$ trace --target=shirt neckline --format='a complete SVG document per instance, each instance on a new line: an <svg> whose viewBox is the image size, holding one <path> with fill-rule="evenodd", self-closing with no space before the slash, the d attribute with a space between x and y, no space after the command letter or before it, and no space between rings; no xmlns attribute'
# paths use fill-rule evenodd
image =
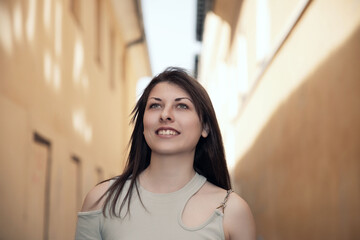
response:
<svg viewBox="0 0 360 240"><path fill-rule="evenodd" d="M186 197L188 192L192 190L196 186L199 181L203 177L196 172L195 173L195 174L190 181L186 183L183 187L176 191L168 193L156 193L149 191L142 187L138 180L137 181L141 197L149 198L155 201L160 202L168 202L173 201L177 199L183 199L183 197Z"/></svg>

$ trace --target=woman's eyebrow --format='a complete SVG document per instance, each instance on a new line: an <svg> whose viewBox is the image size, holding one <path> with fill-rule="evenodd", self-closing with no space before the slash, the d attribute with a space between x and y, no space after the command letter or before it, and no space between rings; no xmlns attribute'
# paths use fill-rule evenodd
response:
<svg viewBox="0 0 360 240"><path fill-rule="evenodd" d="M162 99L160 98L155 97L151 97L148 99L153 99L157 101L162 101Z"/></svg>
<svg viewBox="0 0 360 240"><path fill-rule="evenodd" d="M184 99L186 99L192 102L194 102L188 97L178 97L180 98L175 98L176 103L177 102L180 101ZM162 99L157 97L149 97L149 99L153 99L157 101L162 101Z"/></svg>

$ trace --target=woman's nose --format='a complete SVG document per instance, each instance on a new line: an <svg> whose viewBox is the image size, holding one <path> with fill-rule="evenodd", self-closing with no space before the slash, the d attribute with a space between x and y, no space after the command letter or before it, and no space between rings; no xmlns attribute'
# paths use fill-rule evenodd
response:
<svg viewBox="0 0 360 240"><path fill-rule="evenodd" d="M171 110L167 108L164 108L162 112L161 111L160 121L173 121L173 116Z"/></svg>

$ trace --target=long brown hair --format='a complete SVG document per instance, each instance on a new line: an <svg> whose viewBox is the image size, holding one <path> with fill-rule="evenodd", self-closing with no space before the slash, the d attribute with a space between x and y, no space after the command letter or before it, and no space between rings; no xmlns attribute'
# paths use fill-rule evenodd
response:
<svg viewBox="0 0 360 240"><path fill-rule="evenodd" d="M215 112L210 99L205 89L192 77L184 70L180 68L170 67L152 79L152 80L146 88L137 103L132 112L132 118L131 122L135 125L129 143L130 151L127 159L126 166L123 173L115 178L115 182L111 185L103 197L107 196L104 203L103 211L104 215L108 206L110 206L109 213L119 217L122 210L127 201L127 209L126 214L129 213L129 209L134 187L140 197L136 180L142 171L146 169L150 163L151 149L147 144L143 135L144 128L143 123L143 118L148 98L151 91L158 83L165 82L177 85L187 92L193 101L201 122L210 131L206 138L201 137L196 147L194 161L194 170L201 175L207 178L208 181L222 188L227 190L231 188L231 183L226 163L222 139ZM116 205L122 191L123 191L126 180L130 180L130 185L120 205L120 209L116 212Z"/></svg>

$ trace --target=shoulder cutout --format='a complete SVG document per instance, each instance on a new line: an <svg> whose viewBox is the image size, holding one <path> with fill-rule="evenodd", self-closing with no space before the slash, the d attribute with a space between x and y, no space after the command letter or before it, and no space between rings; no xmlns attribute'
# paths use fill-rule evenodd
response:
<svg viewBox="0 0 360 240"><path fill-rule="evenodd" d="M108 190L110 182L108 181L107 181L97 185L90 191L89 192L85 198L81 211L84 212L92 211L101 209L105 201L105 197L100 200L102 201L97 202L106 191Z"/></svg>
<svg viewBox="0 0 360 240"><path fill-rule="evenodd" d="M191 196L188 201L185 205L182 214L182 222L186 227L195 228L200 226L206 222L214 213L215 210L219 205L223 201L227 191L209 182L205 182L205 184L200 188L198 192Z"/></svg>
<svg viewBox="0 0 360 240"><path fill-rule="evenodd" d="M227 206L224 210L224 229L227 239L238 239L255 240L255 225L252 213L248 205L240 196L235 193L233 193L228 196Z"/></svg>
<svg viewBox="0 0 360 240"><path fill-rule="evenodd" d="M233 191L231 188L229 191L228 189L226 195L224 199L221 203L217 208L218 209L222 209L223 214L224 212L224 210L226 206L229 196Z"/></svg>

